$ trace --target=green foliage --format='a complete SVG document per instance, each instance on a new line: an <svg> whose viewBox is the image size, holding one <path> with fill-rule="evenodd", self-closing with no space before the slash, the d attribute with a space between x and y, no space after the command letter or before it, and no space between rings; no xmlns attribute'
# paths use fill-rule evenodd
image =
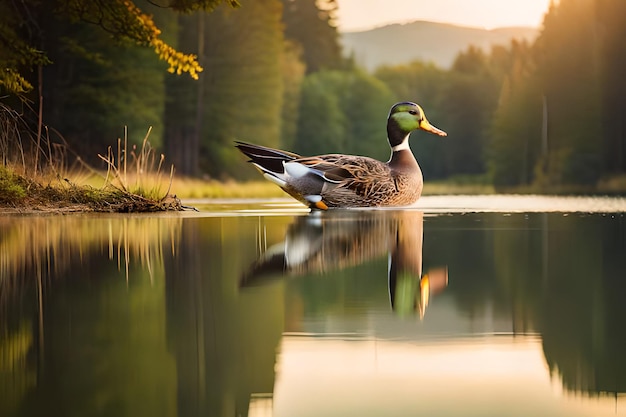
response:
<svg viewBox="0 0 626 417"><path fill-rule="evenodd" d="M40 65L45 65L50 63L44 52L31 43L35 35L31 34L39 29L36 24L33 31L25 30L25 26L32 25L32 20L25 19L22 15L21 8L9 2L1 2L0 7L0 42L3 46L0 51L0 94L24 94L33 89L32 69ZM22 6L26 10L33 6L31 1L25 1Z"/></svg>
<svg viewBox="0 0 626 417"><path fill-rule="evenodd" d="M335 14L337 10L336 0L281 0L283 5L283 20L285 27L285 37L301 46L303 53L303 59L308 74L322 70L340 69L345 65L341 53L341 48L335 23Z"/></svg>
<svg viewBox="0 0 626 417"><path fill-rule="evenodd" d="M490 143L487 152L489 170L495 186L505 186L528 185L533 184L536 167L540 163L541 151L541 132L542 102L530 56L531 50L527 45L514 43L511 50L515 50L515 61L512 66L502 85L498 106L492 118L489 136Z"/></svg>
<svg viewBox="0 0 626 417"><path fill-rule="evenodd" d="M598 65L600 70L602 121L604 136L604 147L605 169L608 174L622 173L626 172L626 131L625 127L626 113L626 82L624 78L626 71L626 55L624 51L624 39L626 39L626 2L613 0L599 0L596 10L598 22L596 27L602 35L602 42L598 51L599 59Z"/></svg>
<svg viewBox="0 0 626 417"><path fill-rule="evenodd" d="M95 31L87 24L80 22L69 24L61 20L51 19L45 25L46 32L55 34L46 45L49 55L56 64L44 68L44 81L43 85L45 121L61 133L72 149L90 163L97 162L96 155L105 151L107 144L124 134L123 126L129 127L127 135L133 144L140 144L146 129L153 125L152 142L157 146L161 143L163 130L162 119L164 104L164 87L165 67L148 49L129 43L112 43L109 36L101 31ZM171 19L176 16L166 11L161 11L160 17L164 20Z"/></svg>
<svg viewBox="0 0 626 417"><path fill-rule="evenodd" d="M232 140L239 138L274 146L295 141L301 83L305 73L304 56L310 65L324 68L342 61L334 23L335 1L299 3L293 15L309 30L306 40L285 39L282 3L278 0L251 1L221 0L169 0L158 5L142 4L140 9L131 1L54 0L49 2L27 0L19 3L0 4L0 38L9 47L0 51L0 62L6 69L0 77L1 91L27 94L35 105L42 103L42 117L28 115L33 131L40 131L70 145L71 151L89 163L99 162L95 155L104 152L111 139L122 136L122 126L128 126L127 137L137 145L146 127L153 126L152 141L158 147L165 137L166 153L183 174L241 177L240 156L231 148ZM198 82L167 76L165 70L176 73L188 72L195 79L201 70L200 64L209 71ZM178 49L199 52L200 57L181 53ZM182 16L173 12L190 13ZM210 15L200 11L214 11Z"/></svg>
<svg viewBox="0 0 626 417"><path fill-rule="evenodd" d="M12 203L25 197L26 195L25 185L18 176L5 166L0 165L0 203Z"/></svg>
<svg viewBox="0 0 626 417"><path fill-rule="evenodd" d="M393 100L392 93L386 85L376 78L359 70L346 72L348 84L345 90L338 90L342 94L341 101L343 111L348 121L348 135L347 150L353 154L370 156L383 160L389 156L390 151L386 139L386 117Z"/></svg>
<svg viewBox="0 0 626 417"><path fill-rule="evenodd" d="M444 177L455 174L481 174L489 171L495 186L540 185L550 187L570 184L595 185L603 175L623 171L626 160L626 129L623 129L625 84L621 75L626 67L623 52L617 47L626 19L626 7L609 0L564 0L553 6L547 16L540 37L534 45L513 41L510 45L493 47L489 54L472 47L458 55L450 71L441 71L438 76L424 64L381 68L377 73L401 99L413 99L435 108L426 114L435 114L435 124L439 124L450 134L442 148L424 146L430 140L420 141L414 149L421 159L425 176ZM430 84L430 88L420 88L420 84Z"/></svg>
<svg viewBox="0 0 626 417"><path fill-rule="evenodd" d="M546 17L544 29L537 42L537 62L542 88L546 97L549 153L547 157L547 174L553 183L575 183L594 184L601 176L601 158L602 132L600 116L600 100L598 56L600 37L596 30L595 11L596 1L580 1L568 0L555 5ZM555 157L566 157L557 163Z"/></svg>
<svg viewBox="0 0 626 417"><path fill-rule="evenodd" d="M147 14L130 0L57 0L46 2L35 0L26 0L21 2L0 5L0 39L5 47L0 55L0 67L4 69L0 74L0 86L6 93L21 95L31 91L35 82L32 78L32 68L52 63L48 56L48 50L41 45L59 40L55 32L46 31L47 21L57 19L66 23L84 22L98 26L115 39L120 40L129 40L139 45L151 47L158 57L169 65L168 71L179 74L185 72L195 79L202 70L195 55L182 53L162 40L160 30L156 25L151 15ZM238 6L237 0L173 0L169 5L172 9L182 12L187 12L200 9L211 10L224 2L234 7Z"/></svg>
<svg viewBox="0 0 626 417"><path fill-rule="evenodd" d="M337 72L322 72L308 76L302 86L296 142L294 148L296 152L308 155L324 153L338 153L345 149L347 138L347 121L342 111L340 100L336 93L338 91L336 87L341 81L341 74Z"/></svg>
<svg viewBox="0 0 626 417"><path fill-rule="evenodd" d="M241 1L242 7L235 12L225 8L217 9L213 14L197 14L180 17L179 44L195 49L201 42L203 51L200 58L207 72L199 85L184 81L167 83L167 94L170 99L167 104L166 117L168 149L183 147L180 151L199 154L198 162L202 172L215 176L228 176L241 178L240 156L231 143L236 139L252 141L270 146L278 146L280 138L283 85L281 77L284 40L281 28L281 6L279 0L248 1ZM187 164L194 164L193 155L179 158L174 154L174 164L184 170Z"/></svg>
<svg viewBox="0 0 626 417"><path fill-rule="evenodd" d="M390 86L399 100L409 99L424 103L429 119L448 132L449 137L444 141L427 138L416 143L414 147L426 176L436 178L459 174L482 174L489 171L495 186L528 186L557 187L574 184L594 186L603 175L625 172L626 168L626 130L624 126L626 102L626 84L623 75L626 70L626 60L621 43L626 33L626 6L614 0L563 0L551 6L538 40L532 45L515 41L506 46L496 46L488 53L472 47L458 55L450 71L437 70L420 63L378 69L377 76Z"/></svg>
<svg viewBox="0 0 626 417"><path fill-rule="evenodd" d="M283 96L281 114L281 145L287 149L292 149L296 139L301 90L301 86L305 75L305 66L301 59L302 50L300 46L291 41L286 40L281 65L281 70L283 82Z"/></svg>
<svg viewBox="0 0 626 417"><path fill-rule="evenodd" d="M442 96L441 105L445 112L443 122L450 137L455 139L446 144L446 165L450 172L465 174L477 174L485 172L485 138L489 122L497 104L497 96L501 80L499 76L490 71L489 57L480 49L470 47L467 51L461 52L454 63Z"/></svg>
<svg viewBox="0 0 626 417"><path fill-rule="evenodd" d="M389 150L386 140L386 116L393 99L392 94L386 85L376 78L361 71L322 71L307 76L303 83L299 114L298 133L295 150L304 154L334 153L343 153L360 154L382 159L388 156Z"/></svg>

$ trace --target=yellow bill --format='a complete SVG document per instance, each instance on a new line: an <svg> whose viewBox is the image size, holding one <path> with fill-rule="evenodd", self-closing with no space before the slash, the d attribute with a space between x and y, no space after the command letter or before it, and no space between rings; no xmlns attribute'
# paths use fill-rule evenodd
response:
<svg viewBox="0 0 626 417"><path fill-rule="evenodd" d="M420 129L441 136L447 136L446 132L441 130L430 124L426 118L424 118L420 123Z"/></svg>

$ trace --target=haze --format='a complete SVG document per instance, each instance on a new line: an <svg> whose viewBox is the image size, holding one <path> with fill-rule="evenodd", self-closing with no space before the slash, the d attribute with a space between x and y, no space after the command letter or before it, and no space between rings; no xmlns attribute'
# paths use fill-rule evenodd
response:
<svg viewBox="0 0 626 417"><path fill-rule="evenodd" d="M548 9L551 0L436 0L337 0L339 8L338 15L339 30L344 31L351 31L364 30L393 23L400 23L421 20L450 23L464 26L479 27L490 29L498 27L523 26L539 27L543 20L543 16Z"/></svg>

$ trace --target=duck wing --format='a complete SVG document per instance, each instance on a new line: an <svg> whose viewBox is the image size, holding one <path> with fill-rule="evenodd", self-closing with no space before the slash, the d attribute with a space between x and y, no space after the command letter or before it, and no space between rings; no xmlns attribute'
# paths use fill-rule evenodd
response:
<svg viewBox="0 0 626 417"><path fill-rule="evenodd" d="M362 197L367 196L374 192L383 191L388 192L388 188L395 188L388 165L373 158L338 154L329 154L320 156L299 158L284 164L287 171L293 171L292 166L298 165L306 168L307 174L314 174L320 177L326 183L320 193L322 195L327 195L331 192L343 194L352 193ZM298 171L304 171L300 167Z"/></svg>

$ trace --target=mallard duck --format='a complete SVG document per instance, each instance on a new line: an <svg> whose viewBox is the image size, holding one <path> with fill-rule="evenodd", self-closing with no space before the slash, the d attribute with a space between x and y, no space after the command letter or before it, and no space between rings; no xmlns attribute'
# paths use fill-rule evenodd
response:
<svg viewBox="0 0 626 417"><path fill-rule="evenodd" d="M409 146L409 136L411 132L420 129L441 136L447 136L445 132L435 127L428 122L421 107L414 102L401 102L393 105L390 110L387 122L388 141L392 151L390 160L385 163L369 157L338 154L330 154L306 157L291 152L237 141L236 146L262 174L268 180L276 184L286 192L312 209L389 206L404 206L412 204L420 197L423 186L422 172Z"/></svg>

